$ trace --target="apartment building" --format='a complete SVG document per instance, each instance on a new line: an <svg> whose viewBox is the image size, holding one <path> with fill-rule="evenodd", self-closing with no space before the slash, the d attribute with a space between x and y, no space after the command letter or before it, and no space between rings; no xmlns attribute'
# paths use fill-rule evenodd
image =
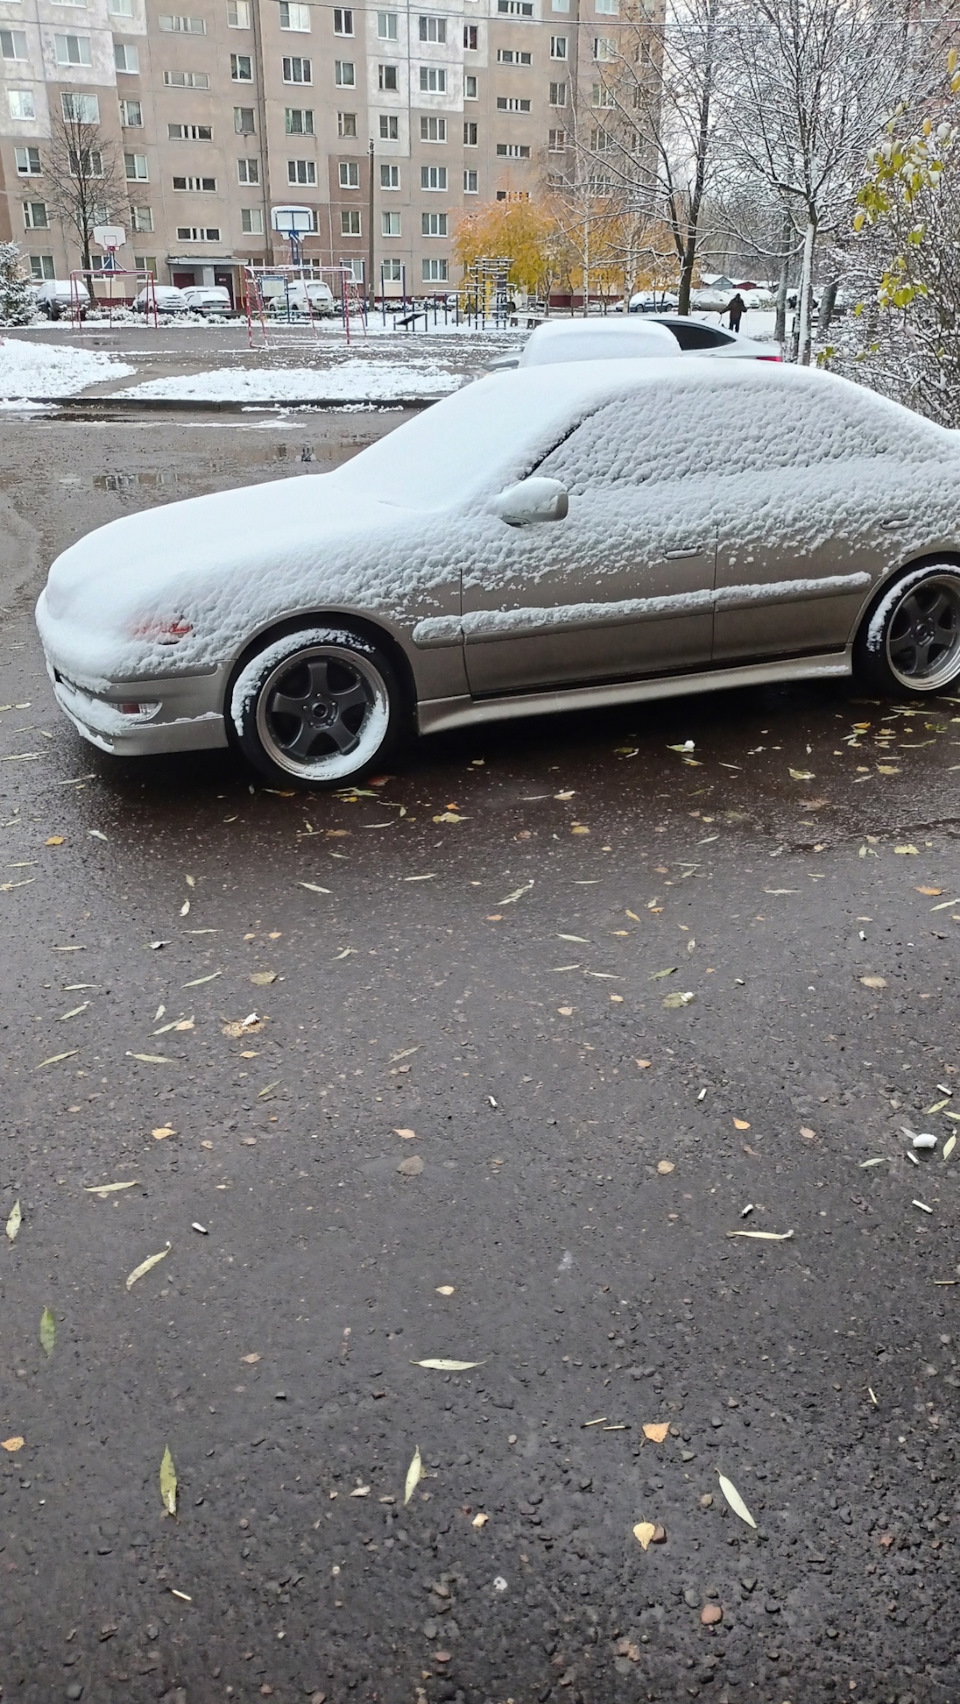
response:
<svg viewBox="0 0 960 1704"><path fill-rule="evenodd" d="M0 235L20 243L35 277L65 277L82 263L76 233L58 219L50 187L50 152L65 118L95 126L99 153L115 157L114 188L102 215L127 234L119 265L152 269L160 283L224 283L237 298L243 267L288 261L287 242L273 229L273 209L289 203L311 209L312 229L304 240L304 259L365 280L372 261L374 292L418 294L457 282L452 240L457 215L499 195L535 192L549 174L559 179L570 168L575 142L606 103L604 71L627 57L656 62L645 36L661 28L661 0L415 0L414 4L336 6L321 0L186 0L188 16L161 10L172 0L0 0Z"/></svg>

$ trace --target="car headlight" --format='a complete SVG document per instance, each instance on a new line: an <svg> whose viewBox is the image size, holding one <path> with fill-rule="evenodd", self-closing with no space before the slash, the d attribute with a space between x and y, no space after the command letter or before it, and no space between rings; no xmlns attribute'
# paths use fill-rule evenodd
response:
<svg viewBox="0 0 960 1704"><path fill-rule="evenodd" d="M151 643L163 645L176 645L193 632L192 624L179 615L170 619L156 618L149 618L135 624L131 629L131 636Z"/></svg>

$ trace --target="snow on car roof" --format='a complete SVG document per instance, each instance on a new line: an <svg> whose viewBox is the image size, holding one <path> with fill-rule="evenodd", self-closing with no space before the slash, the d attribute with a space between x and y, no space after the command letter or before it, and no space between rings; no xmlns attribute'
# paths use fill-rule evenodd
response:
<svg viewBox="0 0 960 1704"><path fill-rule="evenodd" d="M598 320L569 320L545 323L534 330L523 349L518 363L522 367L584 360L665 356L669 358L680 353L675 340L656 325L629 319Z"/></svg>

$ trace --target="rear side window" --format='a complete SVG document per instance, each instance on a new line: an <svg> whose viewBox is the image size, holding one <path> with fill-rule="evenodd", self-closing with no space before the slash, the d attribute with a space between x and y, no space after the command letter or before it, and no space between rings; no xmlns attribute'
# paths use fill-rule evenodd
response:
<svg viewBox="0 0 960 1704"><path fill-rule="evenodd" d="M668 329L684 351L713 349L734 341L731 335L717 328L693 321L682 324L672 321L666 324ZM667 323L656 321L652 323Z"/></svg>

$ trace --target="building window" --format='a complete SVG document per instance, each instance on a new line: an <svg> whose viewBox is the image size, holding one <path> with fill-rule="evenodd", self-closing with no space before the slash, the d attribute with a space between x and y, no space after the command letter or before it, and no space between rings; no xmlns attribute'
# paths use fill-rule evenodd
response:
<svg viewBox="0 0 960 1704"><path fill-rule="evenodd" d="M263 235L264 230L263 211L259 208L243 208L241 212L241 231L245 234Z"/></svg>
<svg viewBox="0 0 960 1704"><path fill-rule="evenodd" d="M445 44L447 40L447 26L445 18L432 16L420 16L418 22L418 33L420 42L440 43Z"/></svg>
<svg viewBox="0 0 960 1704"><path fill-rule="evenodd" d="M260 179L259 162L257 158L244 157L237 160L237 177L238 183L246 185L259 185Z"/></svg>
<svg viewBox="0 0 960 1704"><path fill-rule="evenodd" d="M445 68L430 66L421 66L419 70L419 86L421 92L438 93L446 93L447 85Z"/></svg>
<svg viewBox="0 0 960 1704"><path fill-rule="evenodd" d="M466 74L464 78L464 99L469 100L474 100L478 99L478 79L476 75Z"/></svg>
<svg viewBox="0 0 960 1704"><path fill-rule="evenodd" d="M177 240L183 242L221 242L221 232L219 227L177 227Z"/></svg>
<svg viewBox="0 0 960 1704"><path fill-rule="evenodd" d="M506 49L500 48L497 53L497 62L506 65L528 66L532 65L532 52L525 50Z"/></svg>
<svg viewBox="0 0 960 1704"><path fill-rule="evenodd" d="M168 123L168 140L201 141L212 142L213 136L212 125L185 124Z"/></svg>
<svg viewBox="0 0 960 1704"><path fill-rule="evenodd" d="M23 202L24 229L49 229L48 211L46 203L39 201Z"/></svg>
<svg viewBox="0 0 960 1704"><path fill-rule="evenodd" d="M382 190L391 191L400 191L400 175L399 166L395 164L380 164L380 186Z"/></svg>
<svg viewBox="0 0 960 1704"><path fill-rule="evenodd" d="M401 217L399 212L382 212L381 217L381 234L385 237L399 237L401 233Z"/></svg>
<svg viewBox="0 0 960 1704"><path fill-rule="evenodd" d="M30 261L31 275L34 280L40 281L56 278L53 255L30 255Z"/></svg>
<svg viewBox="0 0 960 1704"><path fill-rule="evenodd" d="M210 86L210 79L207 73L188 71L164 71L163 76L164 86L204 90L208 90Z"/></svg>
<svg viewBox="0 0 960 1704"><path fill-rule="evenodd" d="M531 101L527 98L498 96L496 104L498 111L518 113L531 113Z"/></svg>
<svg viewBox="0 0 960 1704"><path fill-rule="evenodd" d="M570 0L551 0L553 12L568 13L570 9Z"/></svg>
<svg viewBox="0 0 960 1704"><path fill-rule="evenodd" d="M548 152L564 152L566 149L566 132L561 129L550 129L548 133Z"/></svg>
<svg viewBox="0 0 960 1704"><path fill-rule="evenodd" d="M61 110L65 122L86 123L98 123L100 118L99 100L97 96L62 92L61 97Z"/></svg>
<svg viewBox="0 0 960 1704"><path fill-rule="evenodd" d="M446 237L448 233L448 215L444 213L435 213L423 212L421 216L421 232L424 237Z"/></svg>
<svg viewBox="0 0 960 1704"><path fill-rule="evenodd" d="M421 141L437 143L447 143L447 119L431 116L420 116L420 137Z"/></svg>
<svg viewBox="0 0 960 1704"><path fill-rule="evenodd" d="M293 109L287 108L285 112L285 134L290 135L314 135L314 113L312 109ZM339 118L351 117L355 119L355 114L348 115L340 114ZM340 127L340 135L345 133ZM355 125L352 134L356 134Z"/></svg>
<svg viewBox="0 0 960 1704"><path fill-rule="evenodd" d="M206 24L204 19L177 15L163 15L158 17L158 27L160 31L170 33L184 33L202 35L206 34Z"/></svg>
<svg viewBox="0 0 960 1704"><path fill-rule="evenodd" d="M395 115L385 115L381 114L379 118L379 133L381 140L399 141L399 118Z"/></svg>
<svg viewBox="0 0 960 1704"><path fill-rule="evenodd" d="M251 56L246 55L230 54L230 63L231 79L235 82L252 82L252 61Z"/></svg>
<svg viewBox="0 0 960 1704"><path fill-rule="evenodd" d="M465 170L463 174L463 187L464 193L471 194L475 194L479 193L478 184L478 172L475 170Z"/></svg>
<svg viewBox="0 0 960 1704"><path fill-rule="evenodd" d="M41 175L41 166L40 151L38 147L19 147L14 150L17 175L24 176Z"/></svg>
<svg viewBox="0 0 960 1704"><path fill-rule="evenodd" d="M90 38L86 36L56 34L54 38L57 65L72 65L91 66L91 47ZM10 57L19 57L17 54ZM19 32L11 32L15 35Z"/></svg>
<svg viewBox="0 0 960 1704"><path fill-rule="evenodd" d="M131 74L139 74L139 55L137 47L115 42L114 47L115 68L117 72Z"/></svg>
<svg viewBox="0 0 960 1704"><path fill-rule="evenodd" d="M396 258L390 258L382 262L382 274L384 282L402 283L403 273L402 262Z"/></svg>
<svg viewBox="0 0 960 1704"><path fill-rule="evenodd" d="M353 112L338 112L338 136L352 138L357 138L357 115ZM310 112L310 133L313 134L313 116Z"/></svg>
<svg viewBox="0 0 960 1704"><path fill-rule="evenodd" d="M496 148L496 153L498 157L514 159L530 159L530 146L512 143L497 143Z"/></svg>
<svg viewBox="0 0 960 1704"><path fill-rule="evenodd" d="M360 174L359 161L340 161L338 167L339 188L359 190L360 186ZM311 162L289 162L289 166L313 164ZM315 181L315 179L296 179L291 177L288 181Z"/></svg>
<svg viewBox="0 0 960 1704"><path fill-rule="evenodd" d="M251 7L250 0L227 0L227 19L228 27L246 29L251 27Z"/></svg>
<svg viewBox="0 0 960 1704"><path fill-rule="evenodd" d="M70 175L74 177L78 177L81 169L87 178L103 177L104 173L102 150L82 147L75 152L71 148Z"/></svg>
<svg viewBox="0 0 960 1704"><path fill-rule="evenodd" d="M599 197L607 197L612 195L614 187L612 180L604 176L597 175L588 177L587 184L588 195Z"/></svg>
<svg viewBox="0 0 960 1704"><path fill-rule="evenodd" d="M464 146L478 146L478 126L476 122L469 121L464 123L463 128L463 142Z"/></svg>
<svg viewBox="0 0 960 1704"><path fill-rule="evenodd" d="M216 193L217 181L215 177L206 177L189 175L185 176L174 175L172 179L173 191L201 193Z"/></svg>
<svg viewBox="0 0 960 1704"><path fill-rule="evenodd" d="M534 11L532 0L497 0L497 14L517 17L532 18Z"/></svg>
<svg viewBox="0 0 960 1704"><path fill-rule="evenodd" d="M565 36L551 36L550 43L550 58L557 60L562 60L566 61L568 57L568 38Z"/></svg>
<svg viewBox="0 0 960 1704"><path fill-rule="evenodd" d="M549 86L549 102L550 106L563 107L567 105L567 85L563 82L551 82Z"/></svg>
<svg viewBox="0 0 960 1704"><path fill-rule="evenodd" d="M428 258L422 261L421 277L423 282L448 282L448 261L444 258Z"/></svg>
<svg viewBox="0 0 960 1704"><path fill-rule="evenodd" d="M133 9L132 0L108 0L107 10L110 15L115 16L132 17L133 13Z"/></svg>
<svg viewBox="0 0 960 1704"><path fill-rule="evenodd" d="M447 166L421 166L420 171L420 184L421 190L446 192L448 186L447 181Z"/></svg>
<svg viewBox="0 0 960 1704"><path fill-rule="evenodd" d="M595 37L593 41L593 59L598 62L610 63L617 60L617 43L614 38L604 37Z"/></svg>
<svg viewBox="0 0 960 1704"><path fill-rule="evenodd" d="M20 30L0 30L0 55L5 60L28 60L28 51L26 34ZM63 63L59 58L59 45L57 50L58 62ZM66 38L56 37L58 43Z"/></svg>
<svg viewBox="0 0 960 1704"><path fill-rule="evenodd" d="M463 28L463 46L466 51L478 51L479 47L479 26L466 24Z"/></svg>
<svg viewBox="0 0 960 1704"><path fill-rule="evenodd" d="M378 67L378 86L381 91L390 92L398 92L399 84L398 69L396 65L381 63Z"/></svg>
<svg viewBox="0 0 960 1704"><path fill-rule="evenodd" d="M129 128L143 127L142 104L137 100L120 100L119 105L121 126Z"/></svg>
<svg viewBox="0 0 960 1704"><path fill-rule="evenodd" d="M304 33L310 33L311 23L309 6L281 0L279 9L280 30ZM352 21L352 14L337 10L334 19L346 17ZM352 27L338 30L335 21L335 32L342 34L353 34Z"/></svg>
<svg viewBox="0 0 960 1704"><path fill-rule="evenodd" d="M149 176L146 156L134 153L125 152L123 157L125 176L128 181L149 181Z"/></svg>
<svg viewBox="0 0 960 1704"><path fill-rule="evenodd" d="M335 84L339 87L356 87L356 74L354 62L335 60ZM294 78L286 79L293 82Z"/></svg>
<svg viewBox="0 0 960 1704"><path fill-rule="evenodd" d="M342 276L345 282L363 283L365 275L365 264L362 258L341 257Z"/></svg>
<svg viewBox="0 0 960 1704"><path fill-rule="evenodd" d="M596 10L599 14L617 16L620 10L619 0L596 0Z"/></svg>
<svg viewBox="0 0 960 1704"><path fill-rule="evenodd" d="M255 116L254 109L245 107L233 107L235 134L246 135L251 135L255 133Z"/></svg>
<svg viewBox="0 0 960 1704"><path fill-rule="evenodd" d="M7 94L9 114L12 120L34 120L36 116L35 102L32 91L10 89Z"/></svg>
<svg viewBox="0 0 960 1704"><path fill-rule="evenodd" d="M393 12L377 12L377 35L380 40L389 41L398 41L398 15Z"/></svg>
<svg viewBox="0 0 960 1704"><path fill-rule="evenodd" d="M362 235L361 220L361 214L359 209L342 209L340 215L340 223L341 235L358 237Z"/></svg>
<svg viewBox="0 0 960 1704"><path fill-rule="evenodd" d="M152 207L147 206L130 206L130 212L131 228L134 233L145 233L154 231L154 223Z"/></svg>
<svg viewBox="0 0 960 1704"><path fill-rule="evenodd" d="M303 185L316 185L316 165L313 160L287 160L287 178L288 184Z"/></svg>
<svg viewBox="0 0 960 1704"><path fill-rule="evenodd" d="M615 104L614 92L603 84L593 84L591 92L591 105L596 108L613 108Z"/></svg>
<svg viewBox="0 0 960 1704"><path fill-rule="evenodd" d="M157 261L155 256L134 255L135 268L139 271L149 273L156 277L157 269Z"/></svg>

